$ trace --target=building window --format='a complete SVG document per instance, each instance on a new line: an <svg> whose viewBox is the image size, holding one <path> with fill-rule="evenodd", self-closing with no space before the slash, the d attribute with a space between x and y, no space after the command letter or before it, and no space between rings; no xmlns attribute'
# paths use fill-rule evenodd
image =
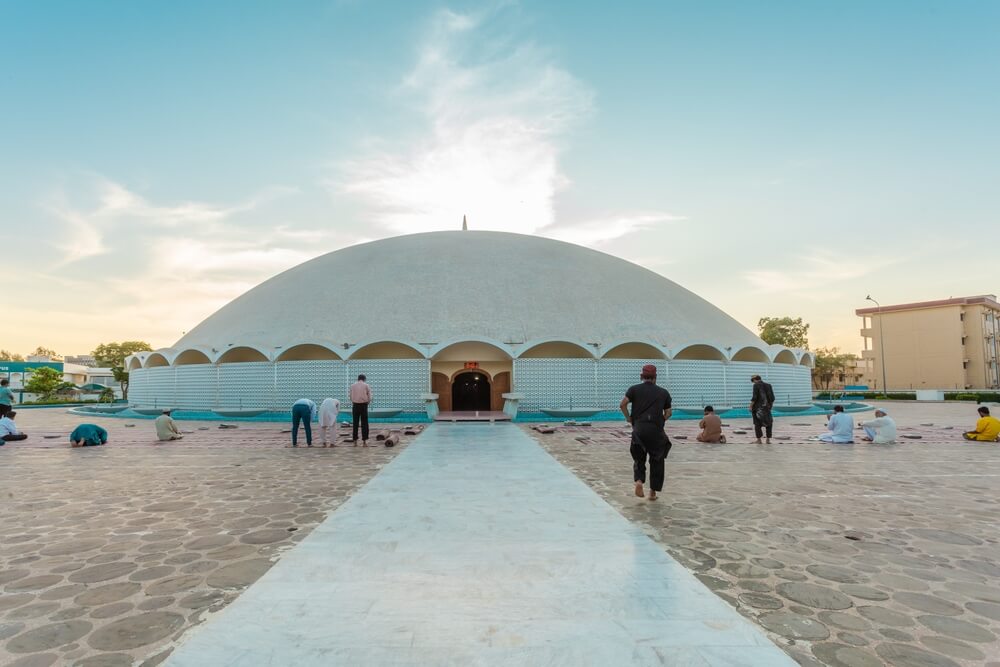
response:
<svg viewBox="0 0 1000 667"><path fill-rule="evenodd" d="M964 313L960 313L960 321L964 322L965 318L965 314Z"/></svg>
<svg viewBox="0 0 1000 667"><path fill-rule="evenodd" d="M964 370L968 368L968 363L967 361L963 361L962 365Z"/></svg>

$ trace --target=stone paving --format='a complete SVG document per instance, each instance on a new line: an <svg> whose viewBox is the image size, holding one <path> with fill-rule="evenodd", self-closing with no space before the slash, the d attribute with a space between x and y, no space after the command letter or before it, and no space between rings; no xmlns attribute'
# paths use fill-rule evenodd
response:
<svg viewBox="0 0 1000 667"><path fill-rule="evenodd" d="M975 422L975 405L886 403L905 436L896 445L833 445L807 440L822 429L823 417L782 418L777 421L774 445L753 445L749 420L725 420L730 445L707 445L696 442L697 421L673 421L667 424L674 445L667 462L667 486L655 503L633 497L625 423L562 427L551 436L529 431L542 445L624 515L642 528L720 597L766 629L774 640L801 664L840 667L953 667L957 665L1000 665L1000 443L964 443L959 433Z"/></svg>
<svg viewBox="0 0 1000 667"><path fill-rule="evenodd" d="M178 636L230 602L397 454L411 437L392 450L375 443L369 448L284 448L291 440L280 423L242 423L234 430L218 430L218 422L180 422L182 429L194 431L175 443L156 443L151 420L90 419L108 428L111 443L103 447L71 449L66 438L71 427L84 419L62 410L19 410L17 421L30 440L0 447L0 665L21 667L155 665L165 660Z"/></svg>

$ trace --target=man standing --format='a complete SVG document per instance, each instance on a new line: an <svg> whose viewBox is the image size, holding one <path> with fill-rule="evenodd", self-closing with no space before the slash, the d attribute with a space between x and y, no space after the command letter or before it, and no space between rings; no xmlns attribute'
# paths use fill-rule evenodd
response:
<svg viewBox="0 0 1000 667"><path fill-rule="evenodd" d="M897 427L895 421L889 417L884 409L880 408L875 410L875 419L863 422L862 427L866 435L864 440L878 444L890 444L894 443L897 435Z"/></svg>
<svg viewBox="0 0 1000 667"><path fill-rule="evenodd" d="M360 374L357 381L350 388L350 399L352 403L352 442L357 446L359 423L361 427L363 446L366 447L369 434L368 408L372 398L372 389L366 382L365 374Z"/></svg>
<svg viewBox="0 0 1000 667"><path fill-rule="evenodd" d="M754 375L750 378L753 384L752 399L749 407L752 415L756 439L756 444L761 444L761 437L766 433L766 443L770 445L773 432L773 418L771 410L775 400L772 386L768 383L763 381L760 375Z"/></svg>
<svg viewBox="0 0 1000 667"><path fill-rule="evenodd" d="M181 439L183 437L175 422L171 416L171 410L167 409L159 416L155 419L155 429L159 441L169 441Z"/></svg>
<svg viewBox="0 0 1000 667"><path fill-rule="evenodd" d="M292 407L292 447L297 447L297 439L300 422L304 425L305 434L308 447L312 447L312 441L311 424L317 413L317 405L311 400L307 398L302 398L295 402Z"/></svg>
<svg viewBox="0 0 1000 667"><path fill-rule="evenodd" d="M0 417L3 417L9 414L12 410L12 406L14 402L14 395L9 386L9 378L0 379Z"/></svg>
<svg viewBox="0 0 1000 667"><path fill-rule="evenodd" d="M976 424L975 430L963 433L963 437L967 440L980 441L996 441L1000 435L1000 420L991 416L989 408L985 406L980 406L977 411L980 416Z"/></svg>
<svg viewBox="0 0 1000 667"><path fill-rule="evenodd" d="M646 479L646 459L649 458L650 480L650 489L649 500L655 500L663 485L664 479L664 461L672 445L664 430L665 422L672 415L670 393L656 384L656 367L650 363L642 367L640 378L642 382L629 388L620 404L620 408L627 421L632 425L632 434L630 451L633 461L635 487L634 492L637 497L644 497L644 486ZM632 403L630 415L628 403Z"/></svg>

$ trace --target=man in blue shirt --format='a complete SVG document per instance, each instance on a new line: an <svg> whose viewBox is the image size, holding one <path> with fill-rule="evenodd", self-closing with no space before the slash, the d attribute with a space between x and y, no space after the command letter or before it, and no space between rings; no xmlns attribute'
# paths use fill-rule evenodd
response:
<svg viewBox="0 0 1000 667"><path fill-rule="evenodd" d="M14 402L14 395L9 386L9 378L4 378L0 380L0 417L4 417L12 411L12 406Z"/></svg>

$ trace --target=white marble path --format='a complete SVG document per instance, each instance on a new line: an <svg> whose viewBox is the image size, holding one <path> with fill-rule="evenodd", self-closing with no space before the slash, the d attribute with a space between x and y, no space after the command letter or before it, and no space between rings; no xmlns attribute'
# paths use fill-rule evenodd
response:
<svg viewBox="0 0 1000 667"><path fill-rule="evenodd" d="M435 424L220 614L185 636L166 664L174 666L233 665L587 665L782 666L796 664L751 623L721 600L513 424ZM630 461L622 450L622 483L628 486Z"/></svg>

